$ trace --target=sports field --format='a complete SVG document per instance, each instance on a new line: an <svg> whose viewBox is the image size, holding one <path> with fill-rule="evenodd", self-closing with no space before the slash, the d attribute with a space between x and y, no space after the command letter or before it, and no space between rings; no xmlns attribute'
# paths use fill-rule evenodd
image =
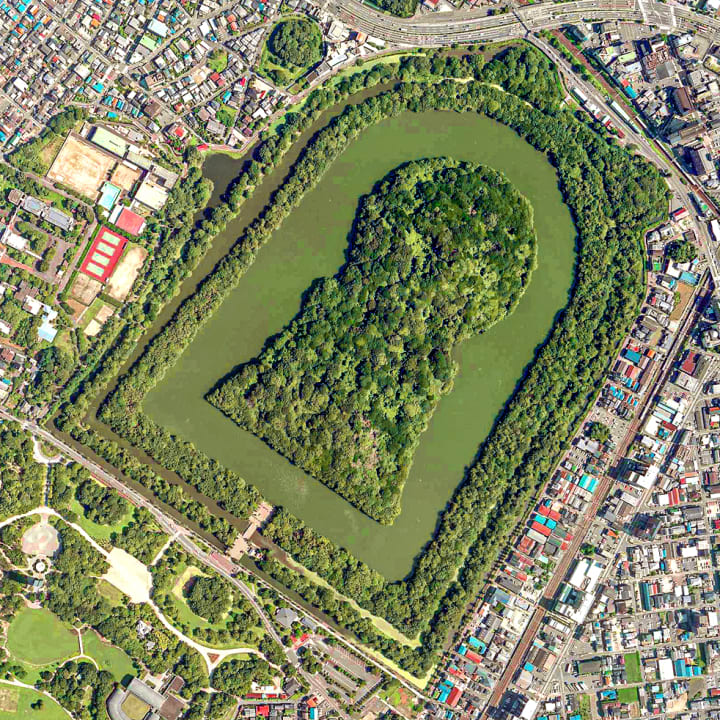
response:
<svg viewBox="0 0 720 720"><path fill-rule="evenodd" d="M133 187L135 183L141 177L141 171L138 169L131 168L120 162L115 170L111 179L113 184L114 184L129 192Z"/></svg>
<svg viewBox="0 0 720 720"><path fill-rule="evenodd" d="M116 163L116 159L98 149L97 147L72 134L70 134L54 161L47 175L49 179L68 185L78 192L93 200L97 197L99 187L106 178L110 170Z"/></svg>
<svg viewBox="0 0 720 720"><path fill-rule="evenodd" d="M77 636L69 627L47 609L32 609L25 607L20 610L10 623L6 646L11 655L21 661L34 665L44 665L76 655L79 651L79 644Z"/></svg>
<svg viewBox="0 0 720 720"><path fill-rule="evenodd" d="M122 710L130 720L141 720L150 711L150 706L139 698L129 693L121 705Z"/></svg>
<svg viewBox="0 0 720 720"><path fill-rule="evenodd" d="M109 296L121 302L126 299L144 262L148 252L143 248L137 245L130 243L126 248L124 253L117 265L107 284L106 291Z"/></svg>
<svg viewBox="0 0 720 720"><path fill-rule="evenodd" d="M98 281L82 273L78 273L71 290L71 295L84 305L89 306L101 291L103 285Z"/></svg>

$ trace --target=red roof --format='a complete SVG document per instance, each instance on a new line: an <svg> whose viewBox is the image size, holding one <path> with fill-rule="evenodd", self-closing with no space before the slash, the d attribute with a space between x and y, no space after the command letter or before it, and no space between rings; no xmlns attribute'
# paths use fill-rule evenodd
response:
<svg viewBox="0 0 720 720"><path fill-rule="evenodd" d="M531 528L545 536L550 536L551 532L552 532L550 528L535 521L532 521Z"/></svg>
<svg viewBox="0 0 720 720"><path fill-rule="evenodd" d="M257 715L263 716L264 717L268 717L270 708L269 705L259 705L256 710Z"/></svg>
<svg viewBox="0 0 720 720"><path fill-rule="evenodd" d="M700 357L699 354L688 351L686 356L682 363L681 368L683 371L690 375L693 375L696 369L698 361Z"/></svg>
<svg viewBox="0 0 720 720"><path fill-rule="evenodd" d="M80 269L85 274L104 283L109 278L121 256L128 240L124 237L110 230L106 226L102 226L91 246Z"/></svg>
<svg viewBox="0 0 720 720"><path fill-rule="evenodd" d="M450 693L447 700L447 704L452 707L456 706L463 692L458 688L454 687Z"/></svg>
<svg viewBox="0 0 720 720"><path fill-rule="evenodd" d="M146 222L144 218L136 213L126 208L123 208L115 222L116 225L124 231L136 236L140 234L143 230Z"/></svg>

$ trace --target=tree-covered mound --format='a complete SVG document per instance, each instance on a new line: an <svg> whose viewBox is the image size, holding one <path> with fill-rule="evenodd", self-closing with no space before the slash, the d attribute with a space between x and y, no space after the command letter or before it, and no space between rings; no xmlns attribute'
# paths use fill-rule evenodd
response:
<svg viewBox="0 0 720 720"><path fill-rule="evenodd" d="M268 47L280 64L289 69L308 67L320 61L322 57L322 35L317 24L306 18L294 18L279 22L272 31L268 41Z"/></svg>
<svg viewBox="0 0 720 720"><path fill-rule="evenodd" d="M451 356L454 345L476 333L483 332L511 312L523 294L535 262L536 243L530 205L499 172L486 167L442 158L409 163L392 172L360 203L345 264L336 276L318 281L305 296L300 311L284 331L267 343L259 356L241 367L207 396L211 403L373 518L389 524L400 511L400 497L418 441L441 397L451 390L457 367Z"/></svg>

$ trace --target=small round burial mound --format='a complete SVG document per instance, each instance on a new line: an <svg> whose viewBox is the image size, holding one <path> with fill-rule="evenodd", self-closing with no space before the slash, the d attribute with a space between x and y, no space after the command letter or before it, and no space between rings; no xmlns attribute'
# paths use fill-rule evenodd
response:
<svg viewBox="0 0 720 720"><path fill-rule="evenodd" d="M45 522L40 522L26 530L22 538L22 551L26 554L33 557L38 556L51 557L56 553L60 546L59 534L55 528Z"/></svg>

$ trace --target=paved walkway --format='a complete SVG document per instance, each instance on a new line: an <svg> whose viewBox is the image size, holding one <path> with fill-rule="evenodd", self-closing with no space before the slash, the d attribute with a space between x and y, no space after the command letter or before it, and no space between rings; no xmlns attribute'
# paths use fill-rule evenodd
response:
<svg viewBox="0 0 720 720"><path fill-rule="evenodd" d="M197 651L203 658L210 672L228 656L241 653L256 655L267 661L264 655L257 648L247 647L237 647L222 649L218 649L203 645L197 642L183 633L177 628L171 624L151 598L146 601L153 610L162 625L184 643ZM47 507L39 507L25 513L13 516L0 523L0 528L7 526L23 518L38 515L51 515L59 518L75 530L95 549L109 562L111 554L101 546L81 527L75 523L68 521L54 509Z"/></svg>
<svg viewBox="0 0 720 720"><path fill-rule="evenodd" d="M67 710L48 692L37 690L34 686L23 683L17 680L10 680L0 679L0 684L5 685L32 690L39 694L51 699L54 702L66 713L71 720L74 720L72 714Z"/></svg>

